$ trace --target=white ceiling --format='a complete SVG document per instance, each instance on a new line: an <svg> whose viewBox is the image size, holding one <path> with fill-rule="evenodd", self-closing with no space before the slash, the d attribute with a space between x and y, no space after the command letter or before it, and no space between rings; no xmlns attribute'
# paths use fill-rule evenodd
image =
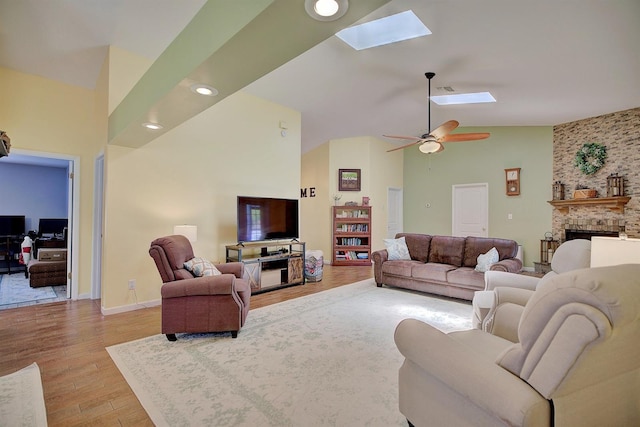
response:
<svg viewBox="0 0 640 427"><path fill-rule="evenodd" d="M431 128L449 119L457 119L462 126L534 126L558 124L640 106L640 56L637 51L640 40L640 0L544 0L530 1L494 0L394 0L364 19L368 20L411 9L434 34L422 38L357 52L334 36L245 88L249 92L302 112L302 151L306 152L330 139L369 135L379 137L384 133L418 135L427 131L427 81L423 73L433 70L432 95L441 94L437 87L450 86L458 92L490 91L498 101L494 104L431 107ZM206 0L0 0L0 66L90 88L94 86L109 44L154 60L199 10Z"/></svg>

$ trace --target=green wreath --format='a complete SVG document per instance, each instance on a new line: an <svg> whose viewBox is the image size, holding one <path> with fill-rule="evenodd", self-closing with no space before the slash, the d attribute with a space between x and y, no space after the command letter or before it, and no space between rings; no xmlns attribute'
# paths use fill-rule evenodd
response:
<svg viewBox="0 0 640 427"><path fill-rule="evenodd" d="M607 157L606 146L596 143L586 143L577 151L574 163L585 175L591 175L595 173L604 166Z"/></svg>

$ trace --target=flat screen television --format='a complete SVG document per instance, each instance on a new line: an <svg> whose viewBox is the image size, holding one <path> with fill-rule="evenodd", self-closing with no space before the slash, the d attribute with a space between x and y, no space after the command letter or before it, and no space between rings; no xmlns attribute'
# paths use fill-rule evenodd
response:
<svg viewBox="0 0 640 427"><path fill-rule="evenodd" d="M297 239L299 235L299 208L297 199L266 198L260 197L237 196L237 237L238 243L274 240Z"/></svg>
<svg viewBox="0 0 640 427"><path fill-rule="evenodd" d="M64 230L68 225L68 220L65 218L41 218L39 221L39 225L38 232L40 236L47 235L64 235Z"/></svg>
<svg viewBox="0 0 640 427"><path fill-rule="evenodd" d="M15 215L4 215L0 217L0 236L20 236L25 234L25 216Z"/></svg>

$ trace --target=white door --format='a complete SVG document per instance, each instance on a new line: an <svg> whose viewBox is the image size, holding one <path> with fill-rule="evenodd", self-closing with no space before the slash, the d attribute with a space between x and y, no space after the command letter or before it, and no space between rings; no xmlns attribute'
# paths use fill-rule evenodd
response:
<svg viewBox="0 0 640 427"><path fill-rule="evenodd" d="M453 214L452 225L452 235L464 237L468 236L483 237L488 237L488 183L453 185L452 210Z"/></svg>
<svg viewBox="0 0 640 427"><path fill-rule="evenodd" d="M387 205L387 238L394 238L398 232L399 233L403 231L403 190L399 188L388 188Z"/></svg>

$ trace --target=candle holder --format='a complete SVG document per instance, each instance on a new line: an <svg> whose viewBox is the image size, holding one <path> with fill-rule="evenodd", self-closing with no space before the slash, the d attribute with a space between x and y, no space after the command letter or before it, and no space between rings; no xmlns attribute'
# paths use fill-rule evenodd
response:
<svg viewBox="0 0 640 427"><path fill-rule="evenodd" d="M617 174L619 173L614 173L607 177L607 197L613 197L624 196L624 177Z"/></svg>
<svg viewBox="0 0 640 427"><path fill-rule="evenodd" d="M561 183L561 181L556 181L553 185L553 193L552 191L553 196L553 200L564 200L564 184Z"/></svg>

